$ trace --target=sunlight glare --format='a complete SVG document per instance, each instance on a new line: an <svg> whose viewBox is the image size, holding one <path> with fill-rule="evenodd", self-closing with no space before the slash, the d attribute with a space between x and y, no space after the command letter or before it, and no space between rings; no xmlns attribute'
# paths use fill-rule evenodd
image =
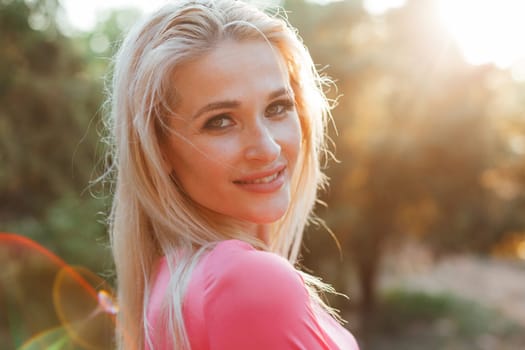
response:
<svg viewBox="0 0 525 350"><path fill-rule="evenodd" d="M151 0L147 1L139 0L95 0L91 1L69 0L62 0L61 4L64 10L65 20L68 26L70 26L74 29L86 32L93 29L103 13L111 9L124 8L135 8L145 13L151 12L168 1L164 0Z"/></svg>
<svg viewBox="0 0 525 350"><path fill-rule="evenodd" d="M524 260L525 260L525 240L524 240L520 242L517 247L517 253L519 257L520 258Z"/></svg>
<svg viewBox="0 0 525 350"><path fill-rule="evenodd" d="M473 65L492 63L501 68L508 68L516 62L525 57L525 48L522 35L525 31L525 22L523 18L525 14L525 1L505 0L486 0L482 1L468 0L438 0L439 9L441 20L446 29L452 36L457 43L466 61Z"/></svg>
<svg viewBox="0 0 525 350"><path fill-rule="evenodd" d="M511 74L514 80L520 82L525 82L525 56L518 61L513 64L511 68Z"/></svg>
<svg viewBox="0 0 525 350"><path fill-rule="evenodd" d="M61 0L60 3L63 9L61 24L64 30L68 33L72 33L76 31L87 32L92 30L100 19L103 18L103 14L109 10L128 8L134 8L139 10L143 13L150 13L168 2L168 0L95 0L88 1L76 0ZM282 4L282 0L247 0L253 3L258 4L263 7L273 4ZM309 1L323 5L343 0L309 0ZM386 2L403 2L406 0L388 0Z"/></svg>
<svg viewBox="0 0 525 350"><path fill-rule="evenodd" d="M372 15L380 15L391 9L395 8L399 8L405 5L406 0L365 0L363 4L366 11Z"/></svg>
<svg viewBox="0 0 525 350"><path fill-rule="evenodd" d="M100 290L98 293L98 301L100 306L103 310L104 312L115 315L118 313L118 306L115 299L108 291L104 290Z"/></svg>

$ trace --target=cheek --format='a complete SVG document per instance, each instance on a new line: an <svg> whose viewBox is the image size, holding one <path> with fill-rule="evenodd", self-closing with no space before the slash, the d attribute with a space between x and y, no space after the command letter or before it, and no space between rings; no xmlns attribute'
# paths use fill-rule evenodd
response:
<svg viewBox="0 0 525 350"><path fill-rule="evenodd" d="M190 143L180 140L172 142L170 162L173 170L179 179L183 182L193 182L205 178L209 179L213 175L218 176L226 172L229 166L233 166L234 158L239 149L239 145L233 139L215 138L208 138L204 140L196 138Z"/></svg>
<svg viewBox="0 0 525 350"><path fill-rule="evenodd" d="M281 128L280 129L281 137L280 135L282 145L284 150L287 154L288 158L288 161L295 163L299 153L301 146L302 135L301 128L299 122L298 117L290 118L286 126Z"/></svg>
<svg viewBox="0 0 525 350"><path fill-rule="evenodd" d="M215 176L219 177L227 176L239 163L242 158L241 149L242 151L242 146L237 138L233 137L212 137L202 142L197 142L196 141L194 151L187 155L188 164L189 168L193 166L195 171L197 171L205 177L209 179L210 176ZM196 162L199 165L191 165Z"/></svg>

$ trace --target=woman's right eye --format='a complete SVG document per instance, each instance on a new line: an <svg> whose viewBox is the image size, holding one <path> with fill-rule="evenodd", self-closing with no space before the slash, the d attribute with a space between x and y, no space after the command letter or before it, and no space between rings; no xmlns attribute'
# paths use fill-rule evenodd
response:
<svg viewBox="0 0 525 350"><path fill-rule="evenodd" d="M209 119L205 124L203 128L209 130L222 130L228 127L233 125L233 122L231 118L227 115L219 115Z"/></svg>

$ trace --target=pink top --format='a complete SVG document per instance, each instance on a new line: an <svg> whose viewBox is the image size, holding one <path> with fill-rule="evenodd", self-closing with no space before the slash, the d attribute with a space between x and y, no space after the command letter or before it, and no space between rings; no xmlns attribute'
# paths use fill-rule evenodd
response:
<svg viewBox="0 0 525 350"><path fill-rule="evenodd" d="M302 277L287 260L275 254L256 250L250 244L237 240L227 240L219 243L198 262L193 272L183 304L183 315L192 350L225 350L334 349L357 350L358 346L353 336L318 305L311 302ZM161 309L170 274L164 257L158 266L147 311L147 316L151 329L151 336L154 350L172 349L165 334L167 325L161 318Z"/></svg>

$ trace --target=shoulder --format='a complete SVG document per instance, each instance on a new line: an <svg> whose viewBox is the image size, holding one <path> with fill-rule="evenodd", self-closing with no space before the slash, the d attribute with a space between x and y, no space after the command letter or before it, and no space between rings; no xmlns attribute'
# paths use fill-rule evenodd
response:
<svg viewBox="0 0 525 350"><path fill-rule="evenodd" d="M191 338L208 339L209 344L214 344L216 349L247 349L294 348L300 343L306 347L318 348L319 343L323 341L311 309L309 296L301 276L287 260L275 254L256 250L248 244L240 241L233 240L220 243L208 254L194 270L186 298L186 320Z"/></svg>
<svg viewBox="0 0 525 350"><path fill-rule="evenodd" d="M228 299L236 302L253 300L256 306L265 303L277 303L289 298L294 299L303 299L308 297L302 278L293 266L285 259L273 253L256 250L248 243L238 240L228 240L217 243L208 253L203 256L191 273L185 302L190 304L201 303L219 298L223 306L228 306ZM170 280L171 273L165 256L157 262L153 273L154 277L150 297L150 311L160 309L163 298Z"/></svg>
<svg viewBox="0 0 525 350"><path fill-rule="evenodd" d="M250 289L251 294L259 294L254 288L256 286L266 291L274 289L287 289L291 287L297 288L306 293L303 282L301 277L294 267L285 259L273 253L257 250L247 243L236 240L229 240L220 243L211 251L203 263L207 276L209 281L214 283L214 287L225 287L232 291L242 292L244 288Z"/></svg>
<svg viewBox="0 0 525 350"><path fill-rule="evenodd" d="M207 292L213 297L221 295L226 306L229 298L237 303L241 301L253 308L264 308L271 304L275 306L293 301L304 302L308 295L301 277L294 267L285 259L273 253L255 250L250 244L237 240L230 240L219 243L203 263L208 282Z"/></svg>

